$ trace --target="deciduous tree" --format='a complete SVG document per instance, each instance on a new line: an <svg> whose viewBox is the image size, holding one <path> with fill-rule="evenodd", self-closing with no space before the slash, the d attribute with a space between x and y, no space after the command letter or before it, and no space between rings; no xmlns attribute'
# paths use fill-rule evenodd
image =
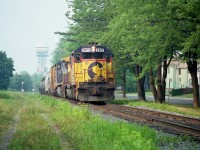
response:
<svg viewBox="0 0 200 150"><path fill-rule="evenodd" d="M12 58L7 57L7 56L6 52L0 51L0 90L5 90L7 89L9 84L10 78L11 77L13 76L14 66Z"/></svg>
<svg viewBox="0 0 200 150"><path fill-rule="evenodd" d="M9 85L9 89L18 91L22 91L21 90L23 87L24 91L29 92L31 92L33 88L33 83L30 75L25 71L21 72L19 74L17 73L15 73L13 77L12 76L11 81Z"/></svg>

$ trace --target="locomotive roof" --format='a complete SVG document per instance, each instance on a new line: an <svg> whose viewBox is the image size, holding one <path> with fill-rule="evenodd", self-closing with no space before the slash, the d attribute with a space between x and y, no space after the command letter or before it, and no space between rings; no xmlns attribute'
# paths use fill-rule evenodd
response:
<svg viewBox="0 0 200 150"><path fill-rule="evenodd" d="M94 53L91 51L86 51L88 50L86 49L90 49L92 46L95 46L97 50L99 47L100 52L99 50L98 52L108 53L110 57L111 55L113 58L113 54L112 51L107 48L107 47L100 45L89 45L87 46L82 46L72 52L72 56L74 53L82 53L86 52L91 53L89 52ZM87 50L85 51L84 51L82 50Z"/></svg>

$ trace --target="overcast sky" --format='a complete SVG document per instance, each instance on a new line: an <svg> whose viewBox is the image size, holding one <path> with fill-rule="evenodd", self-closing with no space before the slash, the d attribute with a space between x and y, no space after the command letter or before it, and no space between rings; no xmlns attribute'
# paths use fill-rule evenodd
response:
<svg viewBox="0 0 200 150"><path fill-rule="evenodd" d="M63 32L67 30L68 23L65 14L67 11L67 5L66 0L0 0L0 51L5 51L8 57L11 57L14 61L14 66L18 74L22 71L26 71L32 74L37 72L37 64L36 49L35 47L39 41L43 41L49 48L50 54L54 50L59 40L60 36L53 33L59 31Z"/></svg>

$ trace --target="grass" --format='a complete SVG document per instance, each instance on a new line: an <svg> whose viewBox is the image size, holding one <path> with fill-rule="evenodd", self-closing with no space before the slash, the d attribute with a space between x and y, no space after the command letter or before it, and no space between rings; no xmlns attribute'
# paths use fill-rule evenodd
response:
<svg viewBox="0 0 200 150"><path fill-rule="evenodd" d="M2 142L2 137L8 129L10 124L13 124L15 121L15 115L18 111L22 105L23 101L20 99L20 95L18 93L14 93L2 91L0 91L0 142Z"/></svg>
<svg viewBox="0 0 200 150"><path fill-rule="evenodd" d="M28 101L26 105L22 110L22 112L20 115L20 120L17 126L17 132L16 132L10 145L9 144L9 149L56 149L60 149L60 142L59 138L51 127L51 125L49 125L47 120L41 115L45 110L36 106L34 101Z"/></svg>
<svg viewBox="0 0 200 150"><path fill-rule="evenodd" d="M138 149L158 149L156 135L155 131L150 129L147 127L142 127L122 122L111 122L101 119L101 117L92 115L88 109L86 105L81 108L77 107L72 107L69 103L57 100L51 97L47 96L34 95L23 93L21 96L20 100L23 101L23 105L17 109L18 116L20 119L15 123L16 131L11 140L9 144L9 149L65 149L67 144L67 149L129 149L133 148ZM19 99L12 99L14 100L8 104L9 108L19 101ZM1 99L1 102L6 103L8 102L7 99ZM9 100L13 95L6 94ZM9 117L13 121L14 114ZM12 111L8 108L7 112ZM7 125L12 124L10 121ZM5 119L1 116L2 120ZM102 142L105 143L102 146Z"/></svg>
<svg viewBox="0 0 200 150"><path fill-rule="evenodd" d="M68 104L58 101L56 102L47 100L45 106L47 104L52 107L56 110L51 114L54 121L63 134L76 149L133 149L131 148L138 149L157 149L156 140L157 142L155 130L151 130L147 127L142 127L135 125L129 124L122 122L109 122L101 119L100 117L94 116L91 114L86 105L81 109L77 107L72 107Z"/></svg>
<svg viewBox="0 0 200 150"><path fill-rule="evenodd" d="M183 95L171 96L169 97L176 97L189 98L193 98L193 94L181 94ZM146 96L153 96L152 92L145 92ZM137 95L137 93L128 93L125 95ZM120 91L117 91L116 94L124 94ZM168 91L166 91L166 96L168 96Z"/></svg>
<svg viewBox="0 0 200 150"><path fill-rule="evenodd" d="M193 94L184 94L180 95L176 96L176 97L189 98L193 98Z"/></svg>
<svg viewBox="0 0 200 150"><path fill-rule="evenodd" d="M6 122L4 126L14 125L16 127L16 131L9 143L9 149L38 149L81 149L85 150L92 149L96 150L119 149L142 149L149 150L160 149L162 145L171 143L171 147L173 148L173 144L179 143L179 141L183 139L179 137L173 137L162 134L145 126L141 126L120 121L110 121L102 119L100 116L91 114L86 104L81 107L73 106L67 102L58 100L49 96L33 95L33 94L5 92L4 98L0 91L1 98L0 112L7 112L5 113L0 113L0 125L2 126L4 121ZM16 116L16 112L18 114L19 120L15 123L13 118ZM6 131L5 127L1 132L2 136Z"/></svg>

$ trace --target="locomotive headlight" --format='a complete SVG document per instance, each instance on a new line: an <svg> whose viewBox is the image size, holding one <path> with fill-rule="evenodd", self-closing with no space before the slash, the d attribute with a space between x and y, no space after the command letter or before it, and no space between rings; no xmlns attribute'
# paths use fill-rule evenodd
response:
<svg viewBox="0 0 200 150"><path fill-rule="evenodd" d="M94 46L91 47L93 53L94 52L95 52L96 47Z"/></svg>

